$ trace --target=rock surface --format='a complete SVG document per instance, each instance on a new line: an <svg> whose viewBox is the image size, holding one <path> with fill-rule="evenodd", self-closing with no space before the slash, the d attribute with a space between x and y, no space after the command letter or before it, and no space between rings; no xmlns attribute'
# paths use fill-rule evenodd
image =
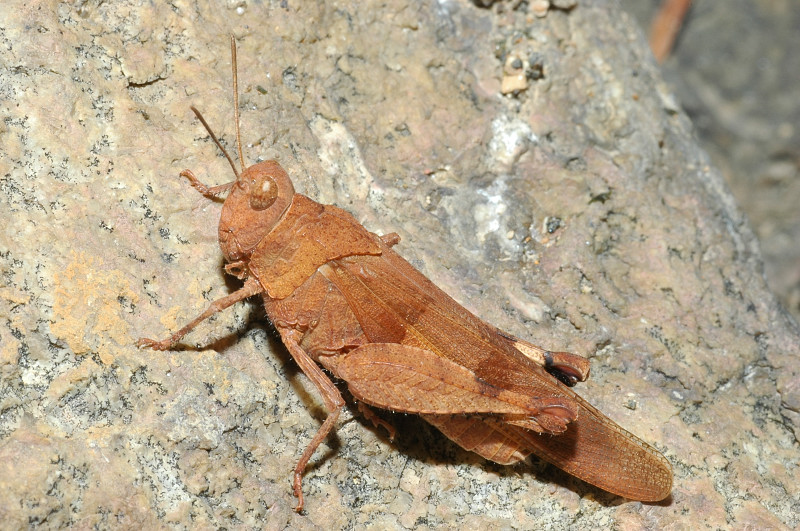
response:
<svg viewBox="0 0 800 531"><path fill-rule="evenodd" d="M5 223L0 238L0 520L10 526L349 528L678 528L689 526L775 528L800 526L798 329L766 287L757 242L719 174L693 140L691 125L663 84L640 32L613 1L556 2L546 13L532 13L516 2L229 3L178 2L13 2L2 23L0 206ZM157 353L134 348L138 336L162 337L238 286L223 270L216 234L219 206L202 198L177 176L185 167L210 184L228 182L232 172L187 107L197 105L227 146L234 146L227 34L238 40L243 141L247 162L277 157L292 177L299 192L349 210L371 231L400 233L399 252L485 320L537 344L590 356L593 376L577 390L611 418L664 452L675 468L673 496L659 504L624 502L534 460L511 467L496 466L460 449L416 418L385 415L400 431L395 443L353 412L343 415L337 433L318 450L304 476L307 515L295 515L290 476L297 459L326 414L315 391L274 336L256 302L223 312L188 336L184 351ZM519 90L500 94L510 55L531 72Z"/></svg>
<svg viewBox="0 0 800 531"><path fill-rule="evenodd" d="M752 2L748 0L731 0L727 2L695 3L684 22L673 53L663 65L664 76L679 98L682 107L692 119L702 144L731 187L734 196L751 223L759 241L769 285L787 309L800 321L800 226L800 112L800 55L794 52L800 47L800 3L788 1L768 2ZM658 4L637 0L623 0L622 4L647 28Z"/></svg>

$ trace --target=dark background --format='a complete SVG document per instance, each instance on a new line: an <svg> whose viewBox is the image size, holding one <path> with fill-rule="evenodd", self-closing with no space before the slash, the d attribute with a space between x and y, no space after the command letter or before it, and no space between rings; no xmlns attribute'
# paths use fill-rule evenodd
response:
<svg viewBox="0 0 800 531"><path fill-rule="evenodd" d="M800 155L800 54L800 3L787 0L764 1L733 0L724 2L694 2L685 19L671 55L663 64L663 75L674 90L684 111L691 117L701 142L728 182L737 200L749 219L760 241L769 285L796 319L800 318L800 187L798 171ZM636 18L647 32L661 1L622 0L623 7Z"/></svg>

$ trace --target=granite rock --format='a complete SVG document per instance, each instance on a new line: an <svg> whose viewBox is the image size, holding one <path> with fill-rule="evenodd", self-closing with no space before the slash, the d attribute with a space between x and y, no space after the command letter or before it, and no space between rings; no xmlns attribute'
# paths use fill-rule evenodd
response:
<svg viewBox="0 0 800 531"><path fill-rule="evenodd" d="M316 2L13 2L2 21L0 208L5 221L0 238L0 520L11 526L342 528L646 528L795 527L800 524L798 449L800 395L797 327L766 287L757 241L718 172L693 139L692 126L664 85L640 31L613 1L587 1L537 17L518 2ZM592 378L577 390L607 415L665 453L676 472L672 497L658 504L627 503L535 460L503 468L463 451L415 417L385 415L400 430L395 442L349 409L305 473L306 515L295 514L290 471L326 414L317 393L293 363L254 301L221 313L187 337L184 350L160 353L135 348L138 336L162 337L238 286L223 270L216 234L219 206L198 195L177 174L187 167L210 185L231 181L231 170L188 108L197 105L228 148L234 145L228 33L238 39L241 121L246 163L277 157L300 192L351 211L370 231L400 233L399 252L466 307L501 328L549 348L585 354L592 361ZM500 94L508 54L536 67L524 89Z"/></svg>

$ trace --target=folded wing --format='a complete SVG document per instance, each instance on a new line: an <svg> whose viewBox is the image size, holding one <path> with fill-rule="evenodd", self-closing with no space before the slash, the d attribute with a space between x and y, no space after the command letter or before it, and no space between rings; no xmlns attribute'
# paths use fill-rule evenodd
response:
<svg viewBox="0 0 800 531"><path fill-rule="evenodd" d="M534 399L552 399L570 412L561 429L536 429L542 423L527 424L517 416L503 417L503 413L454 416L449 409L441 414L433 408L427 411L419 407L418 412L457 444L486 458L502 464L514 463L532 453L585 481L620 496L641 501L658 501L669 495L672 483L672 471L669 462L651 446L620 427L497 335L496 329L480 320L457 303L390 249L384 248L381 256L364 256L336 260L320 269L343 293L370 341L376 343L398 343L430 353L474 374L495 388ZM388 397L379 407L402 410L394 406ZM419 355L417 351L403 350L398 356Z"/></svg>

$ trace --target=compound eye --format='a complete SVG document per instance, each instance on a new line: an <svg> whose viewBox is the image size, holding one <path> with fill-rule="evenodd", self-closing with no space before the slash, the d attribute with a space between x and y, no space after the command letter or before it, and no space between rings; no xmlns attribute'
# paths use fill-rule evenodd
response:
<svg viewBox="0 0 800 531"><path fill-rule="evenodd" d="M276 182L270 177L266 176L261 178L252 180L251 185L249 201L251 209L259 211L269 207L274 203L278 196L278 188Z"/></svg>

